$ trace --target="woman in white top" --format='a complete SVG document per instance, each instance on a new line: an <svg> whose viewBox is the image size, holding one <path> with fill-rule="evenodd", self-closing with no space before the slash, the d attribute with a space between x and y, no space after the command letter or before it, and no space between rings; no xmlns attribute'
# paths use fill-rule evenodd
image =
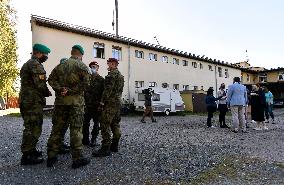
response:
<svg viewBox="0 0 284 185"><path fill-rule="evenodd" d="M228 112L227 102L227 98L225 89L225 85L226 84L222 83L217 94L218 97L223 97L219 100L218 105L219 115L219 119L220 127L223 128L229 128L225 123L225 118L227 110Z"/></svg>

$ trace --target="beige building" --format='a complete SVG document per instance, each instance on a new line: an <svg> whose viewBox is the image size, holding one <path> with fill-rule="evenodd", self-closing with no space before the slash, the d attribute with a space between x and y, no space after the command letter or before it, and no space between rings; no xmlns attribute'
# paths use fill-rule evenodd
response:
<svg viewBox="0 0 284 185"><path fill-rule="evenodd" d="M225 83L227 87L232 83L235 76L241 76L241 71L239 67L210 58L172 49L158 45L151 44L122 36L116 37L115 35L88 28L73 25L37 16L31 16L32 40L33 44L38 43L46 44L51 50L48 61L43 64L49 76L51 71L59 62L61 58L70 56L71 47L75 44L80 44L85 50L83 61L86 65L94 60L98 62L100 66L99 72L103 76L107 75L107 69L106 60L112 56L120 60L119 69L125 77L125 85L123 93L123 99L132 101L137 87L146 87L151 86L159 87L166 86L177 89L181 91L186 90L206 90L212 86L216 91L219 87L221 83ZM52 105L54 101L54 96L47 99L47 104Z"/></svg>

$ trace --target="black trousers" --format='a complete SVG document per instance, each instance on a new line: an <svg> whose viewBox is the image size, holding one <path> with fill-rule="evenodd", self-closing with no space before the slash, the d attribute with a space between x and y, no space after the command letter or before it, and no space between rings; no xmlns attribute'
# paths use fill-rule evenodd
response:
<svg viewBox="0 0 284 185"><path fill-rule="evenodd" d="M94 124L91 133L91 137L92 135L91 141L95 141L97 139L99 132L99 119L100 113L94 108L87 108L85 109L84 120L82 132L83 134L83 141L88 142L89 142L89 137L90 133L89 131L91 118L93 120Z"/></svg>
<svg viewBox="0 0 284 185"><path fill-rule="evenodd" d="M223 126L225 126L225 119L226 113L228 109L227 110L227 105L225 104L220 104L218 105L219 115L219 119L220 127Z"/></svg>
<svg viewBox="0 0 284 185"><path fill-rule="evenodd" d="M212 120L214 111L208 111L207 123L207 127L211 127L212 125Z"/></svg>

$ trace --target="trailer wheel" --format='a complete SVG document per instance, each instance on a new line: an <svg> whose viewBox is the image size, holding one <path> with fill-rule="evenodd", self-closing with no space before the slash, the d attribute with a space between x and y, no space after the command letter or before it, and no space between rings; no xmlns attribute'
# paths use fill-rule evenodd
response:
<svg viewBox="0 0 284 185"><path fill-rule="evenodd" d="M165 112L166 115L168 116L170 113L171 112L167 109Z"/></svg>

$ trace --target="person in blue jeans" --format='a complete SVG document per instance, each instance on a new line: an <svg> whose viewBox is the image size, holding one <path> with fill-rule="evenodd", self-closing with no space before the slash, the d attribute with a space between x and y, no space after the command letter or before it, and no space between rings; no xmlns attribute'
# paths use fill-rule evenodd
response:
<svg viewBox="0 0 284 185"><path fill-rule="evenodd" d="M223 96L221 96L217 98L214 97L213 94L214 91L213 88L209 88L207 92L207 95L205 101L208 114L207 123L207 127L209 128L213 128L212 124L212 120L214 112L216 112L217 108L217 106L216 101L220 100Z"/></svg>
<svg viewBox="0 0 284 185"><path fill-rule="evenodd" d="M274 116L273 111L273 94L269 91L267 87L264 87L265 97L266 101L265 104L266 102L265 107L265 113L266 119L265 123L269 123L269 118L270 116L272 120L272 124L275 124Z"/></svg>

